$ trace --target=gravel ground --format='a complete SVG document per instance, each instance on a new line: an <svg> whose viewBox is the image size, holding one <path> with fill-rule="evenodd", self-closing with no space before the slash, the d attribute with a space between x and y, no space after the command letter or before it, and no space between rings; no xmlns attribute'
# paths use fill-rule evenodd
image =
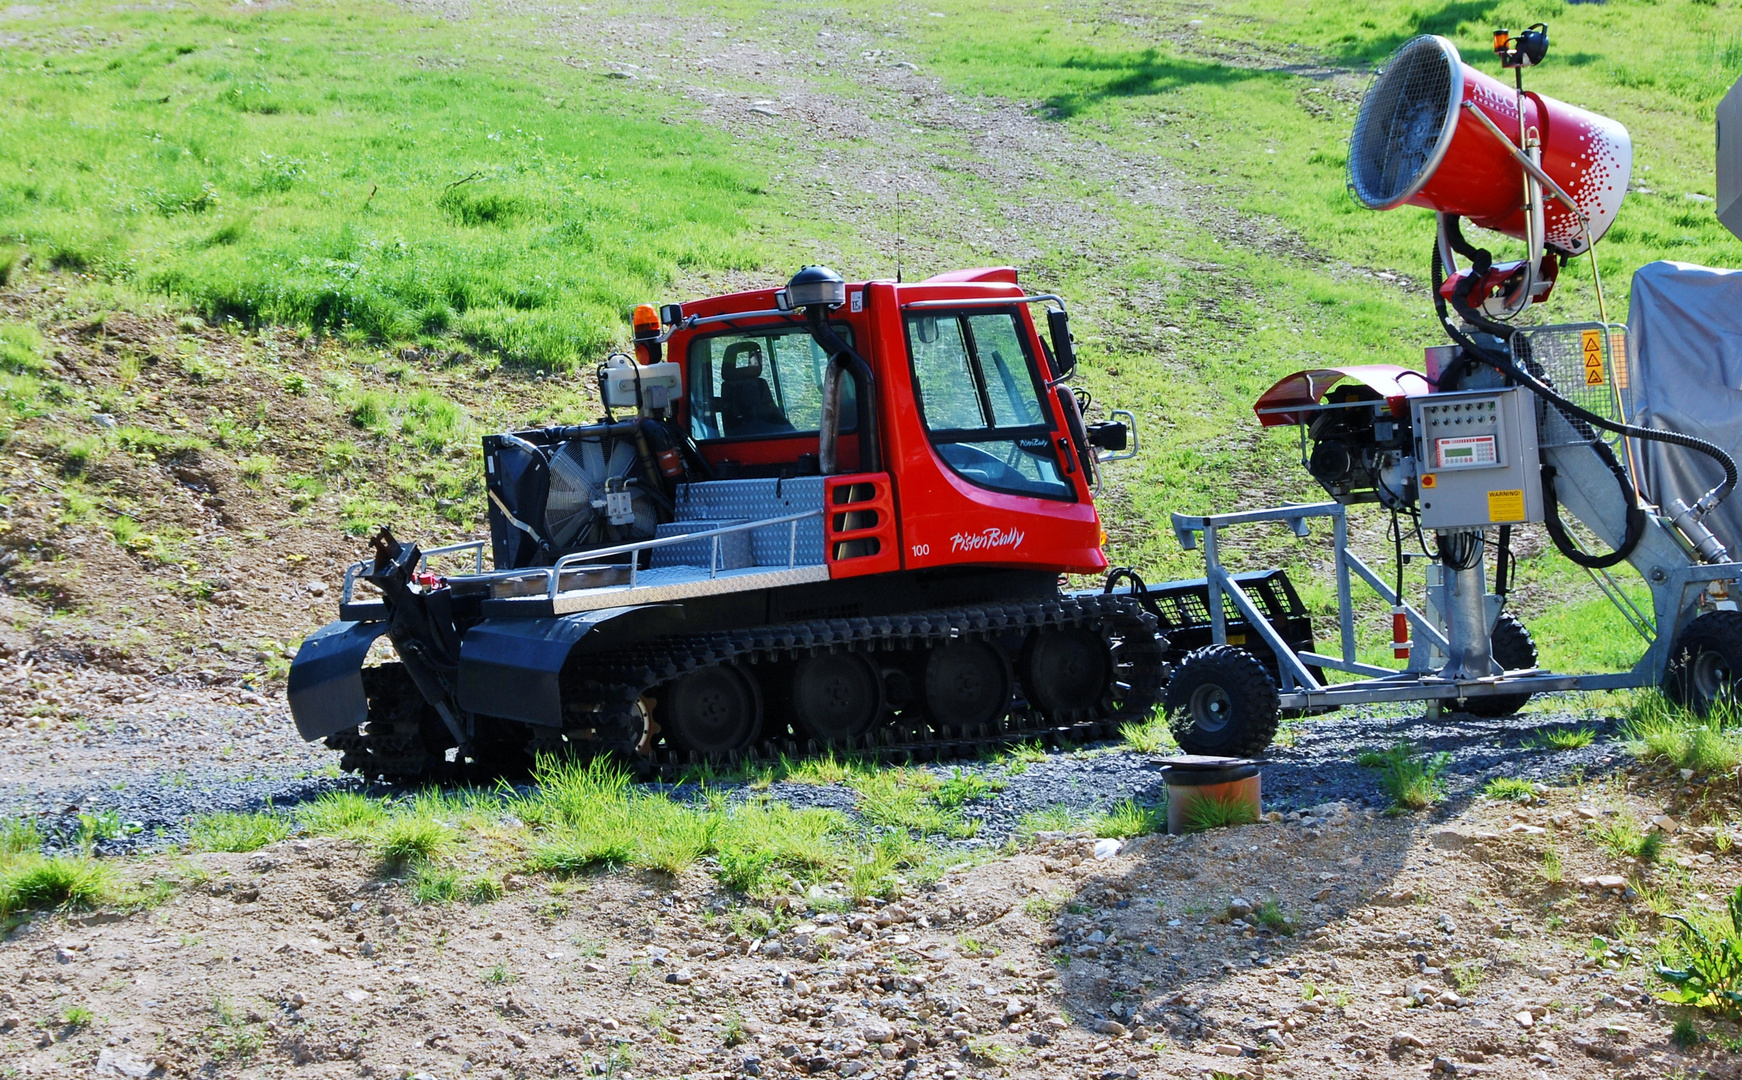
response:
<svg viewBox="0 0 1742 1080"><path fill-rule="evenodd" d="M291 807L333 789L363 789L356 778L335 776L336 754L301 741L280 698L262 706L225 704L215 691L181 691L166 705L96 707L80 725L0 730L0 816L33 816L54 845L70 844L83 815L113 813L129 832L99 848L108 854L180 843L190 818L215 812ZM1581 768L1591 776L1620 764L1623 754L1611 741L1616 723L1590 714L1540 708L1514 718L1487 720L1449 714L1434 721L1410 712L1345 710L1292 723L1266 757L1263 784L1266 809L1289 810L1338 801L1375 808L1385 806L1375 771L1355 764L1359 752L1407 741L1428 754L1448 752L1447 790L1454 801L1498 774L1547 781ZM982 775L1003 788L962 808L965 818L980 823L976 836L955 843L968 848L998 846L1017 832L1025 816L1056 808L1087 816L1127 798L1148 806L1165 798L1159 759L1109 743L1070 751L1056 751L1014 773L1008 762L971 760L926 766L945 779L957 770ZM857 796L848 786L780 782L766 792L790 805L853 811ZM1541 728L1567 724L1592 727L1599 739L1582 749L1554 752L1524 745ZM726 785L742 798L757 794L747 785Z"/></svg>

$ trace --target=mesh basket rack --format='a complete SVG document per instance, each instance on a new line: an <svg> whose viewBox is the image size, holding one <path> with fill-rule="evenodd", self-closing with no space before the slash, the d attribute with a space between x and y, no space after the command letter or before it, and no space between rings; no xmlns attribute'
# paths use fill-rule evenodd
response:
<svg viewBox="0 0 1742 1080"><path fill-rule="evenodd" d="M1628 381L1626 325L1590 322L1518 329L1512 336L1513 356L1521 363L1533 363L1540 372L1539 376L1567 399L1590 412L1616 422L1624 422L1632 414L1632 396ZM1544 405L1539 432L1539 445L1546 447L1588 443L1593 435L1614 446L1621 437L1572 424L1553 407Z"/></svg>

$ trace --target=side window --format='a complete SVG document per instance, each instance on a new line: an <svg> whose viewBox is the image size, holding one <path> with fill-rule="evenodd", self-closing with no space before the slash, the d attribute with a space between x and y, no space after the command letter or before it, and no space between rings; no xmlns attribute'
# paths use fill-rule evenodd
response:
<svg viewBox="0 0 1742 1080"><path fill-rule="evenodd" d="M1037 391L1013 318L1004 314L970 316L967 321L980 362L993 415L991 427L1019 427L1045 423Z"/></svg>
<svg viewBox="0 0 1742 1080"><path fill-rule="evenodd" d="M803 328L783 327L771 330L712 335L691 341L688 359L688 400L691 434L699 441L729 438L814 434L820 427L823 377L827 358ZM843 431L851 431L856 412L851 380L842 387ZM837 326L835 330L850 342L850 328Z"/></svg>
<svg viewBox="0 0 1742 1080"><path fill-rule="evenodd" d="M929 428L982 428L988 424L972 377L967 343L961 320L953 316L922 316L909 320L909 335L915 375Z"/></svg>
<svg viewBox="0 0 1742 1080"><path fill-rule="evenodd" d="M1011 493L1062 499L1075 498L1074 488L1061 468L1048 415L1041 405L1044 382L1025 343L1015 314L1008 311L909 314L906 319L908 345L923 419L937 453L958 475L980 486Z"/></svg>

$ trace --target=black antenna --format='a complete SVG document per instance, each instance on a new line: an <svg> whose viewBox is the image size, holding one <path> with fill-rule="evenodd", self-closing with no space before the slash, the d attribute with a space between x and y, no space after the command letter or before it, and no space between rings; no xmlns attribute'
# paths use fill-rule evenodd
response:
<svg viewBox="0 0 1742 1080"><path fill-rule="evenodd" d="M904 240L901 213L901 202L900 198L902 177L896 176L896 183L895 200L896 206L896 227L897 283L902 283L902 261Z"/></svg>

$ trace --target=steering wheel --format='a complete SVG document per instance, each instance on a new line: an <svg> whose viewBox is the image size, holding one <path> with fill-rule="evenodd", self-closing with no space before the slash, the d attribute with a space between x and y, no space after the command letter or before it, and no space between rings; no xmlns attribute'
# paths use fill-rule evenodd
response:
<svg viewBox="0 0 1742 1080"><path fill-rule="evenodd" d="M991 486L1010 488L1027 488L1032 486L1028 478L995 455L970 444L958 443L946 443L939 447L940 453L950 465L969 479Z"/></svg>

